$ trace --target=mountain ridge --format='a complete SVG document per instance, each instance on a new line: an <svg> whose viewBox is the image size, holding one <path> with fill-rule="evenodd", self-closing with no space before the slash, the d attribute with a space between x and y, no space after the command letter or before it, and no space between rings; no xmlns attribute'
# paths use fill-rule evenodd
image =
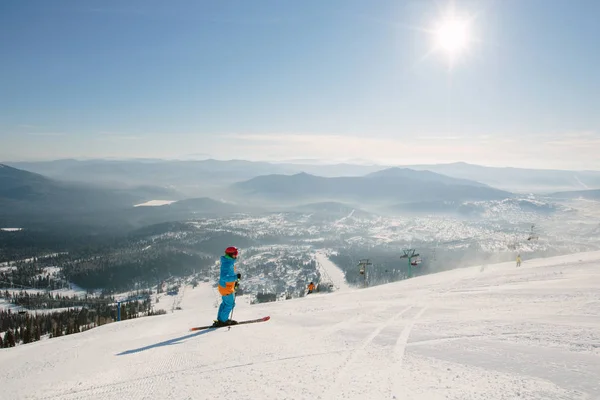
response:
<svg viewBox="0 0 600 400"><path fill-rule="evenodd" d="M6 164L57 179L81 182L121 182L129 184L155 184L174 187L190 197L209 196L218 188L224 188L233 183L247 180L259 176L271 174L292 174L303 172L329 177L352 176L362 176L395 167L417 170L427 170L454 178L472 180L488 186L508 191L544 193L591 188L600 188L600 171L577 171L554 169L543 169L512 167L490 167L463 162L432 164L398 165L371 165L344 163L323 163L311 164L239 160L163 160L159 159L91 160L79 160L68 159L43 162L15 162Z"/></svg>
<svg viewBox="0 0 600 400"><path fill-rule="evenodd" d="M508 192L484 186L477 182L471 183L467 181L443 176L432 173L424 174L418 171L404 170L399 175L397 171L393 170L386 173L381 173L371 176L343 177L331 178L302 173L291 175L272 174L258 177L231 185L232 189L246 196L277 200L312 201L317 198L323 201L353 201L362 203L397 200L406 201L457 200L481 200L505 198L512 195ZM390 178L388 174L395 175ZM421 177L427 176L425 180Z"/></svg>

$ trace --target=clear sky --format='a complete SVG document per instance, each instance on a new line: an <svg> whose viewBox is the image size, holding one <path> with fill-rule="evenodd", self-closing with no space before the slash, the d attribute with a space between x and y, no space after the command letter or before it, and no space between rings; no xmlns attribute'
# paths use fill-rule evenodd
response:
<svg viewBox="0 0 600 400"><path fill-rule="evenodd" d="M364 160L397 164L463 161L488 165L600 170L600 0L505 0L453 1L454 14L469 27L464 50L452 57L440 50L434 31L449 12L450 2L421 0L177 1L134 0L122 1L0 0L0 161L70 158L173 158L209 156L222 159L279 160L295 159Z"/></svg>

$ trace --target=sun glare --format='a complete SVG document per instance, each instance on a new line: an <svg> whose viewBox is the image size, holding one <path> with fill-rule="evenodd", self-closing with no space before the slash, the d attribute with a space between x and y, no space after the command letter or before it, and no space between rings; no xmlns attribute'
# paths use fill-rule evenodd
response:
<svg viewBox="0 0 600 400"><path fill-rule="evenodd" d="M448 62L451 68L455 65L457 61L466 55L472 45L479 41L473 37L474 34L472 24L475 19L475 15L455 9L453 2L450 2L440 13L437 19L430 28L426 30L431 39L432 45L429 53L437 53L443 55Z"/></svg>
<svg viewBox="0 0 600 400"><path fill-rule="evenodd" d="M469 37L468 26L466 21L453 18L448 18L440 23L435 33L437 47L444 51L450 56L455 56L462 52L467 46Z"/></svg>

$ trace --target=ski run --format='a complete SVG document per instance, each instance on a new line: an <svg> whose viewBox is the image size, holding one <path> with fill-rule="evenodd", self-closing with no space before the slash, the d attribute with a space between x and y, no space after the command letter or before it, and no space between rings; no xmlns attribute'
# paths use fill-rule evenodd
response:
<svg viewBox="0 0 600 400"><path fill-rule="evenodd" d="M600 251L545 259L525 260L519 269L512 263L464 268L365 289L350 289L285 301L253 305L238 299L233 319L246 320L270 316L269 322L190 332L190 328L210 324L216 316L214 289L208 283L186 288L178 310L164 315L109 324L81 333L0 350L0 399L349 399L522 399L600 399Z"/></svg>

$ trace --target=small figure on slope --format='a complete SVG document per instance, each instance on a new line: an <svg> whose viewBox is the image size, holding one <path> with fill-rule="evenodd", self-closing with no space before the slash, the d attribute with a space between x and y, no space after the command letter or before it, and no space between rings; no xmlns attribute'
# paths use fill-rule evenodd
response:
<svg viewBox="0 0 600 400"><path fill-rule="evenodd" d="M312 280L308 286L308 290L307 294L311 294L315 290L315 286L313 282L312 283Z"/></svg>
<svg viewBox="0 0 600 400"><path fill-rule="evenodd" d="M238 249L235 247L228 247L225 251L225 255L221 257L220 275L218 289L222 297L222 301L219 308L217 319L212 326L220 326L233 325L237 324L237 321L231 320L230 315L235 305L235 291L241 278L241 274L236 272L235 263L238 256Z"/></svg>
<svg viewBox="0 0 600 400"><path fill-rule="evenodd" d="M516 265L518 267L522 266L521 265L521 258L520 253L518 256L517 254Z"/></svg>

